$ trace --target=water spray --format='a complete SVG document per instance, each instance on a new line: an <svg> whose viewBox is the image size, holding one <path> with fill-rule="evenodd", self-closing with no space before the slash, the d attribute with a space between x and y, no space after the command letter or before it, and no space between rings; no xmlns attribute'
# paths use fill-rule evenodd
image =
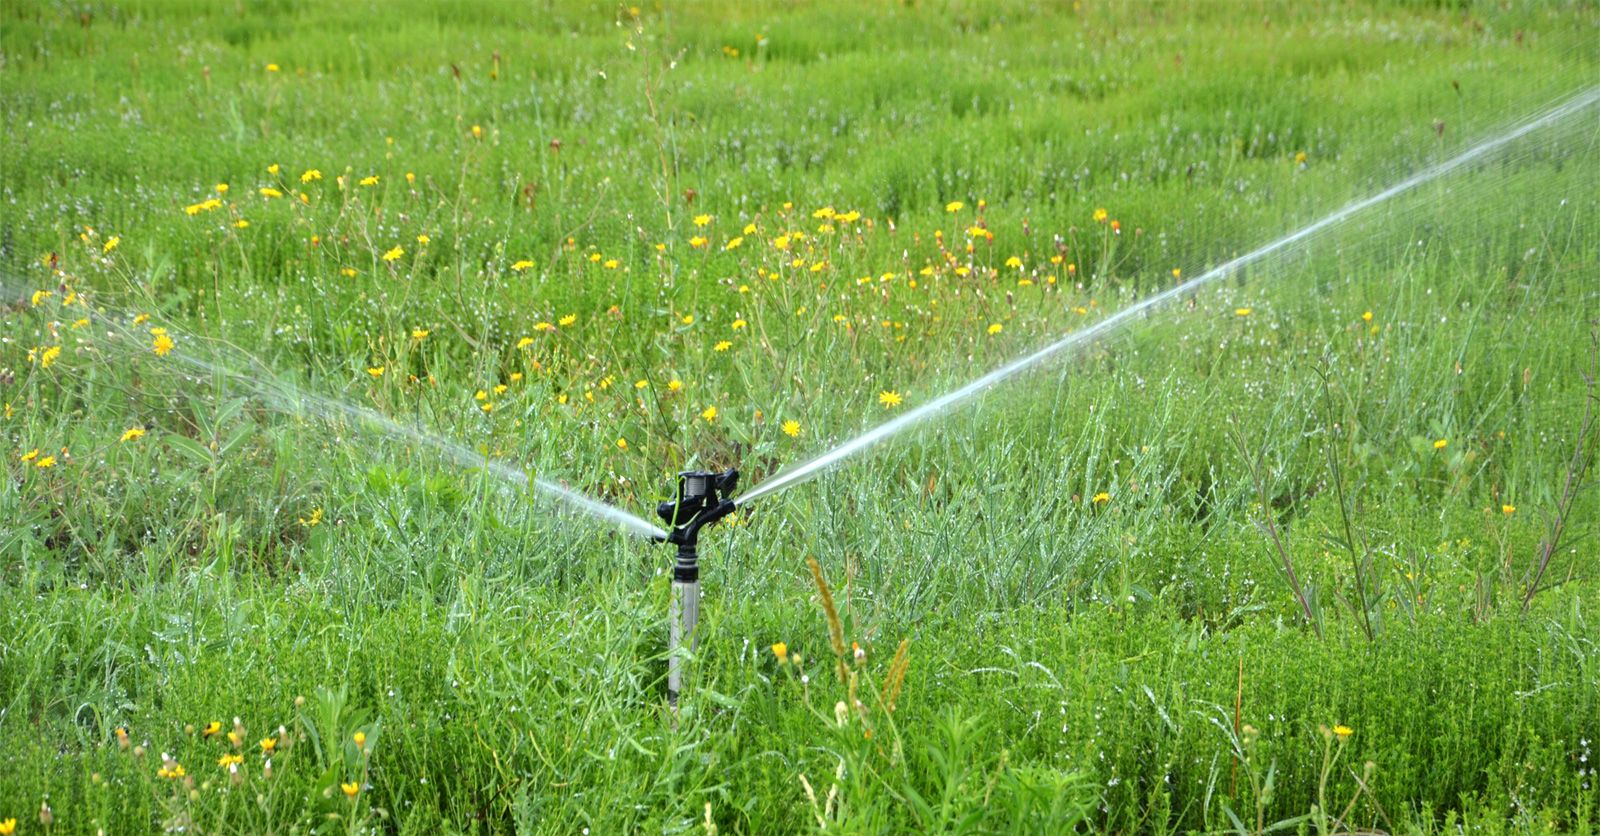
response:
<svg viewBox="0 0 1600 836"><path fill-rule="evenodd" d="M686 640L691 651L695 648L700 592L698 557L698 537L701 529L733 513L736 504L727 495L737 486L738 469L730 469L724 472L686 471L680 473L676 500L659 503L657 514L672 530L656 540L678 546L673 570L672 591L669 618L668 676L668 701L675 707L682 691L684 664L679 651Z"/></svg>

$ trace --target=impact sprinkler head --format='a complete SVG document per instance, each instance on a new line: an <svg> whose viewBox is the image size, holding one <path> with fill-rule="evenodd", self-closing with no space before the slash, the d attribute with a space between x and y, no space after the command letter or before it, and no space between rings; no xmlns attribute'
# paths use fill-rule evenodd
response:
<svg viewBox="0 0 1600 836"><path fill-rule="evenodd" d="M738 469L730 469L721 473L702 471L684 471L679 474L678 495L676 501L661 502L656 512L671 529L664 541L678 546L679 560L675 579L687 581L698 579L694 563L699 532L704 527L731 514L735 509L735 503L725 496L737 486ZM687 577L681 576L686 568L691 572Z"/></svg>
<svg viewBox="0 0 1600 836"><path fill-rule="evenodd" d="M736 504L725 496L736 487L738 476L736 468L723 472L687 471L680 473L677 500L659 504L657 511L671 531L662 541L677 545L677 557L673 573L670 624L667 691L670 704L676 706L683 686L685 670L678 650L686 643L692 649L697 642L696 632L700 596L697 546L699 530L733 513Z"/></svg>

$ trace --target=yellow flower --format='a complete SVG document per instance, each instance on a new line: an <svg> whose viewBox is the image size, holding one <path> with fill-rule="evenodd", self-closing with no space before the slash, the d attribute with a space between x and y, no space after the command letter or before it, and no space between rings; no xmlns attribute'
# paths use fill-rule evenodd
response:
<svg viewBox="0 0 1600 836"><path fill-rule="evenodd" d="M1449 444L1448 439L1441 438L1434 441L1433 444L1434 449L1444 449Z"/></svg>
<svg viewBox="0 0 1600 836"><path fill-rule="evenodd" d="M366 370L369 375L375 378L381 377L385 372L386 367L378 366L380 367L368 367Z"/></svg>
<svg viewBox="0 0 1600 836"><path fill-rule="evenodd" d="M1336 725L1333 730L1338 737L1342 741L1348 738L1353 732L1353 729L1344 725Z"/></svg>
<svg viewBox="0 0 1600 836"><path fill-rule="evenodd" d="M1308 157L1307 152L1301 151L1296 153L1294 160L1296 164L1302 165L1306 163Z"/></svg>
<svg viewBox="0 0 1600 836"><path fill-rule="evenodd" d="M1508 515L1515 513L1517 509L1514 505L1508 504L1503 504L1501 507L1502 513Z"/></svg>
<svg viewBox="0 0 1600 836"><path fill-rule="evenodd" d="M303 184L308 183L322 179L322 173L316 169L308 169L300 175L300 180Z"/></svg>
<svg viewBox="0 0 1600 836"><path fill-rule="evenodd" d="M712 219L712 216L705 214L694 216L693 222L696 227L704 227L708 225Z"/></svg>
<svg viewBox="0 0 1600 836"><path fill-rule="evenodd" d="M892 408L898 406L902 403L902 397L898 392L885 390L880 392L878 398L879 403L886 408Z"/></svg>
<svg viewBox="0 0 1600 836"><path fill-rule="evenodd" d="M683 383L677 379L673 379L668 382L667 387L670 392L679 392L683 387Z"/></svg>
<svg viewBox="0 0 1600 836"><path fill-rule="evenodd" d="M1108 217L1108 212L1103 208L1096 208L1093 212L1092 217L1095 223L1104 223Z"/></svg>
<svg viewBox="0 0 1600 836"><path fill-rule="evenodd" d="M225 754L217 761L218 767L226 768L232 765L241 764L243 761L243 756L238 754Z"/></svg>
<svg viewBox="0 0 1600 836"><path fill-rule="evenodd" d="M522 380L524 376L522 372L514 372L509 375L509 380L512 382L518 382Z"/></svg>
<svg viewBox="0 0 1600 836"><path fill-rule="evenodd" d="M202 738L208 738L220 733L222 726L220 721L211 721L202 732Z"/></svg>
<svg viewBox="0 0 1600 836"><path fill-rule="evenodd" d="M511 269L516 272L521 272L531 268L535 265L531 260L519 260L511 265Z"/></svg>
<svg viewBox="0 0 1600 836"><path fill-rule="evenodd" d="M15 818L8 818L0 821L0 836L12 836L15 832L17 823Z"/></svg>
<svg viewBox="0 0 1600 836"><path fill-rule="evenodd" d="M800 436L801 430L801 425L796 421L792 419L782 422L781 429L784 433L792 438Z"/></svg>
<svg viewBox="0 0 1600 836"><path fill-rule="evenodd" d="M240 229L248 228L250 226L250 222L245 219L241 218L233 223L233 227Z"/></svg>
<svg viewBox="0 0 1600 836"><path fill-rule="evenodd" d="M352 800L356 797L360 790L359 784L355 782L341 783L340 788L345 795Z"/></svg>
<svg viewBox="0 0 1600 836"><path fill-rule="evenodd" d="M988 335L995 335L1001 333L1003 326L1001 323L993 323L988 326L987 331Z"/></svg>
<svg viewBox="0 0 1600 836"><path fill-rule="evenodd" d="M425 246L431 242L431 238L426 234L419 234L416 238L417 244Z"/></svg>
<svg viewBox="0 0 1600 836"><path fill-rule="evenodd" d="M737 248L742 245L744 238L741 236L736 236L728 241L725 245L724 250L732 250Z"/></svg>
<svg viewBox="0 0 1600 836"><path fill-rule="evenodd" d="M214 190L219 194L226 194L229 189L229 184L225 183L219 183L214 186Z"/></svg>
<svg viewBox="0 0 1600 836"><path fill-rule="evenodd" d="M263 753L270 754L274 751L277 744L277 739L268 737L259 741L260 748L262 749Z"/></svg>
<svg viewBox="0 0 1600 836"><path fill-rule="evenodd" d="M694 314L686 314L681 317L681 322L685 325L692 325L695 320Z"/></svg>
<svg viewBox="0 0 1600 836"><path fill-rule="evenodd" d="M618 438L616 444L619 449L626 450L628 446L626 439L622 438Z"/></svg>
<svg viewBox="0 0 1600 836"><path fill-rule="evenodd" d="M108 253L117 248L120 243L120 236L113 236L106 241L103 247L103 253Z"/></svg>
<svg viewBox="0 0 1600 836"><path fill-rule="evenodd" d="M355 744L358 748L365 748L366 736L363 731L358 731L353 734L352 739Z"/></svg>
<svg viewBox="0 0 1600 836"><path fill-rule="evenodd" d="M733 330L739 330L748 326L748 322L741 318L734 321L731 326Z"/></svg>
<svg viewBox="0 0 1600 836"><path fill-rule="evenodd" d="M535 343L532 337L523 337L518 342L516 347L519 349L524 349Z"/></svg>
<svg viewBox="0 0 1600 836"><path fill-rule="evenodd" d="M577 319L576 314L569 314L564 316L563 316L558 320L558 324L563 327L567 327L573 325Z"/></svg>
<svg viewBox="0 0 1600 836"><path fill-rule="evenodd" d="M709 406L701 413L701 417L708 422L712 422L716 419L718 412L717 408L714 406Z"/></svg>
<svg viewBox="0 0 1600 836"><path fill-rule="evenodd" d="M369 187L378 185L379 180L379 176L375 175L370 175L358 181L359 185Z"/></svg>
<svg viewBox="0 0 1600 836"><path fill-rule="evenodd" d="M313 528L320 524L323 518L323 509L319 507L314 509L309 517L304 517L298 518L298 522L302 525L308 528Z"/></svg>
<svg viewBox="0 0 1600 836"><path fill-rule="evenodd" d="M400 246L396 246L384 253L382 259L387 262L394 262L404 256L405 250Z"/></svg>
<svg viewBox="0 0 1600 836"><path fill-rule="evenodd" d="M340 274L348 278L352 278L358 275L358 271L356 269L349 267L345 267L340 270Z"/></svg>
<svg viewBox="0 0 1600 836"><path fill-rule="evenodd" d="M260 195L266 198L279 198L283 196L283 193L278 189L270 187L262 187L257 191Z"/></svg>
<svg viewBox="0 0 1600 836"><path fill-rule="evenodd" d="M692 248L704 248L709 243L708 239L702 236L693 236L689 242Z"/></svg>
<svg viewBox="0 0 1600 836"><path fill-rule="evenodd" d="M411 335L412 339L416 341L420 341L428 337L431 332L427 329L416 328L412 330Z"/></svg>
<svg viewBox="0 0 1600 836"><path fill-rule="evenodd" d="M534 330L541 332L552 330L555 326L546 321L539 321L534 326Z"/></svg>
<svg viewBox="0 0 1600 836"><path fill-rule="evenodd" d="M1007 268L1020 269L1022 266L1022 262L1020 258L1016 256L1011 256L1004 263Z"/></svg>
<svg viewBox="0 0 1600 836"><path fill-rule="evenodd" d="M276 163L271 164L266 168L269 174L277 175L280 171L280 165Z"/></svg>
<svg viewBox="0 0 1600 836"><path fill-rule="evenodd" d="M144 436L147 432L143 428L135 427L127 430L120 436L119 443L123 443L136 440Z"/></svg>
<svg viewBox="0 0 1600 836"><path fill-rule="evenodd" d="M619 267L620 263L618 259L613 258L605 261L603 265L606 269L616 269Z"/></svg>
<svg viewBox="0 0 1600 836"><path fill-rule="evenodd" d="M1371 322L1373 318L1373 314L1372 311L1368 310L1363 313L1361 317L1364 322Z"/></svg>
<svg viewBox="0 0 1600 836"><path fill-rule="evenodd" d="M786 663L788 658L788 648L785 642L773 643L771 647L772 652L780 664Z"/></svg>
<svg viewBox="0 0 1600 836"><path fill-rule="evenodd" d="M480 405L480 410L485 413L491 413L494 409L494 404L486 402Z"/></svg>
<svg viewBox="0 0 1600 836"><path fill-rule="evenodd" d="M31 300L32 306L37 307L47 298L53 295L52 291L40 289L35 291L32 295Z"/></svg>
<svg viewBox="0 0 1600 836"><path fill-rule="evenodd" d="M274 63L268 63L265 68L267 72L272 73L279 72L280 68L278 64Z"/></svg>
<svg viewBox="0 0 1600 836"><path fill-rule="evenodd" d="M44 350L40 356L40 362L41 368L49 368L58 358L62 350L60 346L50 346Z"/></svg>
<svg viewBox="0 0 1600 836"><path fill-rule="evenodd" d="M54 466L56 462L56 458L53 456L45 456L35 461L35 466L38 468L49 468Z"/></svg>
<svg viewBox="0 0 1600 836"><path fill-rule="evenodd" d="M589 260L593 263L600 263L604 257L600 252L594 252L589 255Z"/></svg>
<svg viewBox="0 0 1600 836"><path fill-rule="evenodd" d="M784 234L779 236L772 241L773 246L780 250L788 250L791 240L791 235Z"/></svg>
<svg viewBox="0 0 1600 836"><path fill-rule="evenodd" d="M946 204L945 209L948 213L954 213L959 211L964 208L964 202L957 200L959 201L952 201Z"/></svg>
<svg viewBox="0 0 1600 836"><path fill-rule="evenodd" d="M471 135L476 139L481 139L483 134L483 130L480 125L474 124L471 128Z"/></svg>
<svg viewBox="0 0 1600 836"><path fill-rule="evenodd" d="M723 340L725 341L720 341L714 346L714 350L718 352L723 352L728 350L732 345L731 341Z"/></svg>
<svg viewBox="0 0 1600 836"><path fill-rule="evenodd" d="M493 392L496 394L504 394L509 388L507 384L499 384L493 387Z"/></svg>
<svg viewBox="0 0 1600 836"><path fill-rule="evenodd" d="M175 346L174 342L165 332L156 334L152 345L152 349L157 356L165 356L171 352Z"/></svg>
<svg viewBox="0 0 1600 836"><path fill-rule="evenodd" d="M1236 316L1242 317L1249 316L1252 312L1253 309L1249 307L1239 307L1241 308L1236 308L1234 312Z"/></svg>

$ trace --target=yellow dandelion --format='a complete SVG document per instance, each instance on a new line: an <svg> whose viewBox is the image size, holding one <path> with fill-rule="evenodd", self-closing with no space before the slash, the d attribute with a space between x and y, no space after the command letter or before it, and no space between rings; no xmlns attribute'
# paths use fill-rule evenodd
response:
<svg viewBox="0 0 1600 836"><path fill-rule="evenodd" d="M902 401L902 397L898 392L886 390L880 392L878 396L878 402L886 408L892 408L901 405Z"/></svg>
<svg viewBox="0 0 1600 836"><path fill-rule="evenodd" d="M525 349L534 343L534 339L530 337L523 337L518 342L516 346L519 349Z"/></svg>
<svg viewBox="0 0 1600 836"><path fill-rule="evenodd" d="M959 201L952 201L946 204L945 209L948 213L954 213L959 211L965 207L964 202L957 200Z"/></svg>
<svg viewBox="0 0 1600 836"><path fill-rule="evenodd" d="M386 367L380 366L375 367L368 367L366 370L368 374L374 378L380 377L384 375Z"/></svg>
<svg viewBox="0 0 1600 836"><path fill-rule="evenodd" d="M44 350L40 356L40 364L41 368L49 368L59 357L62 350L60 346L50 346Z"/></svg>
<svg viewBox="0 0 1600 836"><path fill-rule="evenodd" d="M419 234L416 238L417 244L424 246L428 245L431 241L431 237L426 234Z"/></svg>
<svg viewBox="0 0 1600 836"><path fill-rule="evenodd" d="M214 185L214 190L219 194L226 194L229 189L229 184L225 183L219 183Z"/></svg>
<svg viewBox="0 0 1600 836"><path fill-rule="evenodd" d="M706 227L711 221L713 216L706 214L702 214L694 217L693 222L696 227Z"/></svg>
<svg viewBox="0 0 1600 836"><path fill-rule="evenodd" d="M1353 729L1344 725L1336 725L1333 730L1340 740L1342 741L1348 738L1353 733Z"/></svg>
<svg viewBox="0 0 1600 836"><path fill-rule="evenodd" d="M1097 223L1104 223L1108 217L1108 212L1103 208L1096 208L1092 214L1093 221Z"/></svg>
<svg viewBox="0 0 1600 836"><path fill-rule="evenodd" d="M120 436L119 443L124 443L137 440L146 434L146 429L135 427L127 430Z"/></svg>
<svg viewBox="0 0 1600 836"><path fill-rule="evenodd" d="M520 272L533 268L534 264L531 260L519 260L511 265L511 269L516 272Z"/></svg>
<svg viewBox="0 0 1600 836"><path fill-rule="evenodd" d="M991 323L987 329L987 333L992 336L1001 333L1003 329L1003 325L1000 323Z"/></svg>
<svg viewBox="0 0 1600 836"><path fill-rule="evenodd" d="M718 414L717 406L709 406L701 413L701 417L707 422L711 422L715 420Z"/></svg>
<svg viewBox="0 0 1600 836"><path fill-rule="evenodd" d="M741 246L744 240L744 236L737 236L732 238L725 244L724 249L727 250L732 250Z"/></svg>
<svg viewBox="0 0 1600 836"><path fill-rule="evenodd" d="M733 330L739 330L748 326L748 322L741 318L735 320L731 326Z"/></svg>
<svg viewBox="0 0 1600 836"><path fill-rule="evenodd" d="M486 402L480 405L480 410L485 413L492 413L495 407L493 403Z"/></svg>
<svg viewBox="0 0 1600 836"><path fill-rule="evenodd" d="M367 187L376 186L379 182L380 178L376 175L370 175L358 181L359 185Z"/></svg>
<svg viewBox="0 0 1600 836"><path fill-rule="evenodd" d="M731 341L724 340L717 342L713 349L718 352L724 352L731 348L732 344Z"/></svg>
<svg viewBox="0 0 1600 836"><path fill-rule="evenodd" d="M707 246L710 240L702 236L693 236L689 242L692 248L703 248Z"/></svg>
<svg viewBox="0 0 1600 836"><path fill-rule="evenodd" d="M474 139L481 139L484 131L480 125L475 124L471 126L471 134Z"/></svg>
<svg viewBox="0 0 1600 836"><path fill-rule="evenodd" d="M340 784L341 791L350 799L354 800L360 791L360 785L355 782L346 782Z"/></svg>
<svg viewBox="0 0 1600 836"><path fill-rule="evenodd" d="M1253 309L1249 307L1239 307L1241 308L1236 308L1234 312L1237 317L1244 317L1248 316L1252 313Z"/></svg>
<svg viewBox="0 0 1600 836"><path fill-rule="evenodd" d="M1448 439L1441 438L1434 441L1433 444L1434 449L1442 449L1446 448L1449 442Z"/></svg>
<svg viewBox="0 0 1600 836"><path fill-rule="evenodd" d="M431 332L427 329L415 328L411 331L411 336L414 341L420 341L426 339Z"/></svg>
<svg viewBox="0 0 1600 836"><path fill-rule="evenodd" d="M259 745L264 754L270 754L274 751L277 744L277 738L264 738L259 741Z"/></svg>
<svg viewBox="0 0 1600 836"><path fill-rule="evenodd" d="M108 253L117 248L120 243L120 236L113 236L107 240L103 246L103 253Z"/></svg>
<svg viewBox="0 0 1600 836"><path fill-rule="evenodd" d="M543 332L553 330L555 326L551 323L547 321L541 321L536 323L533 327L536 332Z"/></svg>
<svg viewBox="0 0 1600 836"><path fill-rule="evenodd" d="M350 267L345 267L340 270L341 275L350 278L356 277L358 275L358 271L354 268Z"/></svg>
<svg viewBox="0 0 1600 836"><path fill-rule="evenodd" d="M771 645L771 650L777 660L780 664L786 663L788 659L789 651L786 643L780 642Z"/></svg>
<svg viewBox="0 0 1600 836"><path fill-rule="evenodd" d="M569 314L564 316L563 316L558 320L558 324L563 327L574 325L577 319L576 314Z"/></svg>
<svg viewBox="0 0 1600 836"><path fill-rule="evenodd" d="M270 199L277 198L281 198L283 194L280 190L270 187L262 187L258 189L258 193L263 197Z"/></svg>
<svg viewBox="0 0 1600 836"><path fill-rule="evenodd" d="M683 383L677 379L673 379L668 382L667 387L670 392L679 392L683 387Z"/></svg>
<svg viewBox="0 0 1600 836"><path fill-rule="evenodd" d="M382 259L387 262L393 262L398 260L404 256L405 250L400 246L396 246L384 253Z"/></svg>
<svg viewBox="0 0 1600 836"><path fill-rule="evenodd" d="M34 292L31 298L31 305L35 307L39 306L44 300L52 296L53 292L49 290L45 290L41 289Z"/></svg>
<svg viewBox="0 0 1600 836"><path fill-rule="evenodd" d="M797 438L801 432L801 425L795 420L791 419L783 422L781 426L782 432L792 438Z"/></svg>
<svg viewBox="0 0 1600 836"><path fill-rule="evenodd" d="M1016 256L1010 256L1004 263L1007 268L1020 269L1023 265L1023 264L1020 258Z"/></svg>
<svg viewBox="0 0 1600 836"><path fill-rule="evenodd" d="M1509 504L1503 504L1501 507L1502 513L1506 515L1514 514L1517 511L1516 506Z"/></svg>
<svg viewBox="0 0 1600 836"><path fill-rule="evenodd" d="M1364 322L1371 322L1373 318L1373 312L1370 310L1364 311L1361 317Z"/></svg>
<svg viewBox="0 0 1600 836"><path fill-rule="evenodd" d="M622 450L627 450L628 446L627 442L625 438L618 438L616 442L617 447Z"/></svg>
<svg viewBox="0 0 1600 836"><path fill-rule="evenodd" d="M152 346L152 349L157 356L165 356L171 352L175 346L175 344L171 337L164 333L160 333L155 335Z"/></svg>
<svg viewBox="0 0 1600 836"><path fill-rule="evenodd" d="M319 169L307 169L300 177L300 182L307 184L316 181L321 180L323 176Z"/></svg>
<svg viewBox="0 0 1600 836"><path fill-rule="evenodd" d="M37 458L40 452L41 451L36 448L19 456L19 460L24 463L30 462Z"/></svg>
<svg viewBox="0 0 1600 836"><path fill-rule="evenodd" d="M276 73L280 71L279 65L275 63L268 63L265 67L266 71L270 73Z"/></svg>
<svg viewBox="0 0 1600 836"><path fill-rule="evenodd" d="M49 468L54 466L56 462L56 457L47 455L39 459L34 463L36 468Z"/></svg>
<svg viewBox="0 0 1600 836"><path fill-rule="evenodd" d="M1095 504L1103 504L1109 502L1111 496L1106 492L1099 492L1093 496L1092 501Z"/></svg>
<svg viewBox="0 0 1600 836"><path fill-rule="evenodd" d="M240 218L232 224L233 227L239 229L244 229L250 227L250 223L247 219Z"/></svg>

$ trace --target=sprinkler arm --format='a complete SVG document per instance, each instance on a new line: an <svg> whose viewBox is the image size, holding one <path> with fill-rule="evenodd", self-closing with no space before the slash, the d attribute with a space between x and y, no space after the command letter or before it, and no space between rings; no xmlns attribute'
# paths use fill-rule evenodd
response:
<svg viewBox="0 0 1600 836"><path fill-rule="evenodd" d="M736 508L734 501L724 496L736 487L739 475L736 468L719 473L700 471L686 471L679 474L678 500L659 503L657 514L671 528L666 538L655 538L659 541L678 545L679 562L674 575L683 580L695 580L698 576L696 564L698 535L701 529L733 513Z"/></svg>

